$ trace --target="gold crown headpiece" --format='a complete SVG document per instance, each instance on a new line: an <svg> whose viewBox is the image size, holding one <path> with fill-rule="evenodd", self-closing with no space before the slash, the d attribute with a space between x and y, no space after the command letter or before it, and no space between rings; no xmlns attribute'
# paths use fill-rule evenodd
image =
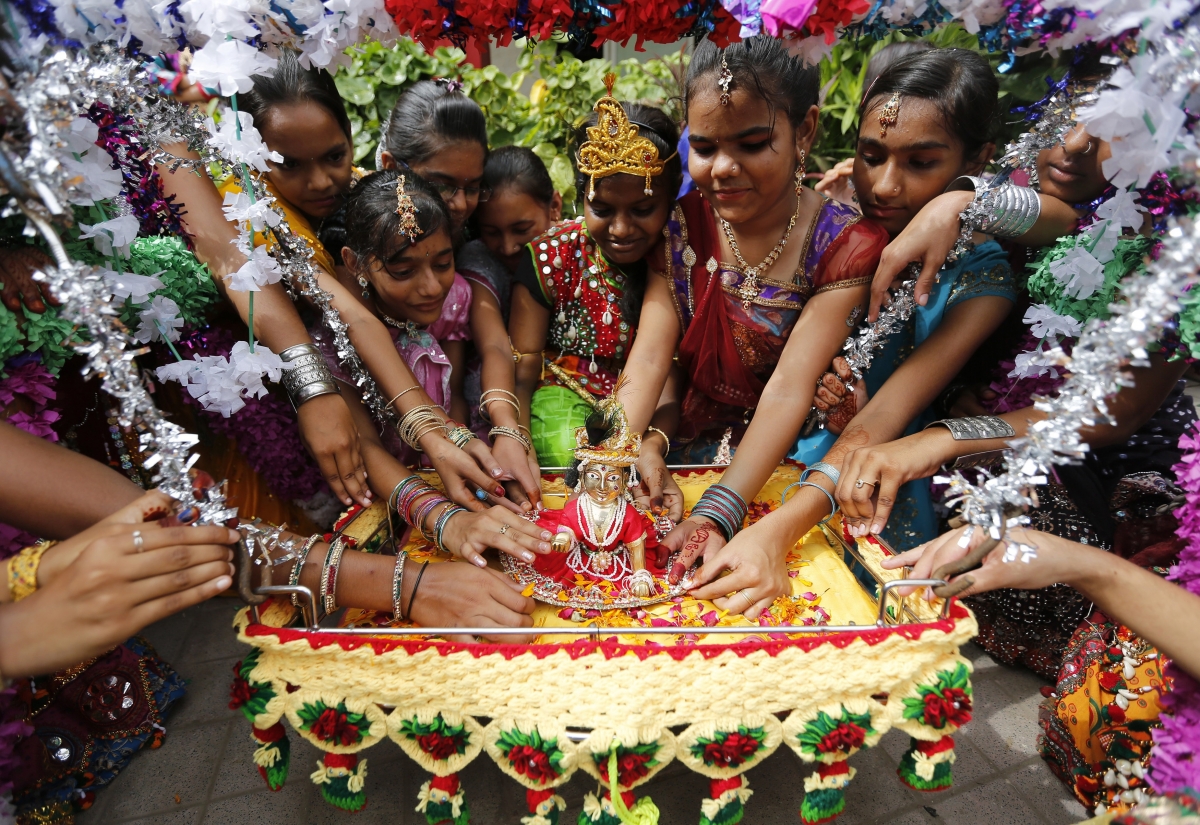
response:
<svg viewBox="0 0 1200 825"><path fill-rule="evenodd" d="M580 463L581 467L587 463L621 467L631 467L639 457L642 437L640 433L630 431L629 423L622 403L618 399L618 390L622 382L619 380L611 395L599 402L594 409L603 415L608 422L610 434L598 444L590 444L586 426L577 428L575 432L576 446L574 456Z"/></svg>
<svg viewBox="0 0 1200 825"><path fill-rule="evenodd" d="M611 71L603 78L608 93L595 104L594 110L598 115L597 125L586 128L587 139L580 147L578 153L578 167L580 172L589 177L588 200L595 199L595 179L622 173L645 177L645 194L652 195L651 178L662 174L666 161L660 160L658 148L648 139L640 135L639 127L631 122L622 106L611 94L617 78Z"/></svg>
<svg viewBox="0 0 1200 825"><path fill-rule="evenodd" d="M397 179L396 188L397 205L396 212L400 219L399 233L413 242L421 235L421 229L417 221L418 210L411 196L406 192L406 175L399 175Z"/></svg>

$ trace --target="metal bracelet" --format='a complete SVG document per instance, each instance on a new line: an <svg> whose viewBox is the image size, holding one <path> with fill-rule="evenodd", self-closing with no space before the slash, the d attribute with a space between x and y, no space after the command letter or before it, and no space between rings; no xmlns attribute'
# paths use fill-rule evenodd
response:
<svg viewBox="0 0 1200 825"><path fill-rule="evenodd" d="M997 467L1008 453L1008 449L1000 449L970 454L959 457L950 465L950 469L957 470L985 467Z"/></svg>
<svg viewBox="0 0 1200 825"><path fill-rule="evenodd" d="M812 472L820 472L828 476L833 482L836 487L840 480L840 470L827 463L822 461L814 464L807 468L801 475L800 480L805 481Z"/></svg>
<svg viewBox="0 0 1200 825"><path fill-rule="evenodd" d="M284 371L281 382L294 408L298 408L305 402L321 395L339 393L340 389L323 356L314 344L298 344L284 350L279 357L290 367Z"/></svg>
<svg viewBox="0 0 1200 825"><path fill-rule="evenodd" d="M1033 189L1006 183L994 189L988 209L988 220L979 227L979 232L1001 238L1016 238L1022 236L1034 226L1040 215L1041 203L1038 193Z"/></svg>
<svg viewBox="0 0 1200 825"><path fill-rule="evenodd" d="M448 432L447 437L457 447L461 449L465 447L469 442L477 437L474 432L467 427L463 426L459 426L452 429Z"/></svg>
<svg viewBox="0 0 1200 825"><path fill-rule="evenodd" d="M949 430L954 440L975 440L1001 438L1010 438L1015 436L1015 431L1006 421L996 416L987 415L959 418L950 418L933 422L926 427L943 426Z"/></svg>

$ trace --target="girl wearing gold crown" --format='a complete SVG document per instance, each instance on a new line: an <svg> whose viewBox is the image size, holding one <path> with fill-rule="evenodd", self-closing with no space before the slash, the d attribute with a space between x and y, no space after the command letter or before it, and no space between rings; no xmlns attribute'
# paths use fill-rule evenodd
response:
<svg viewBox="0 0 1200 825"><path fill-rule="evenodd" d="M576 428L581 427L597 400L610 394L632 345L646 279L647 259L657 249L681 180L681 164L675 149L679 134L673 122L657 108L617 102L610 93L616 77L606 77L609 91L580 130L581 141L576 158L577 185L584 211L584 218L557 225L530 245L515 274L509 332L516 355L516 396L514 400L542 465L564 466L571 461Z"/></svg>

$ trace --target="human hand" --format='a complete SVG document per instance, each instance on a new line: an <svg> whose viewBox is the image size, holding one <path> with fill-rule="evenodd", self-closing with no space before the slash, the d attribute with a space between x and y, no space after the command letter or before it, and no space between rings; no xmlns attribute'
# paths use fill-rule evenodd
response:
<svg viewBox="0 0 1200 825"><path fill-rule="evenodd" d="M504 485L511 499L517 503L524 512L539 508L541 503L541 476L535 453L531 448L527 454L521 442L506 436L498 436L493 440L492 455L508 477L513 480Z"/></svg>
<svg viewBox="0 0 1200 825"><path fill-rule="evenodd" d="M818 192L836 201L860 209L852 180L854 158L847 158L826 171L822 179L815 184L813 188Z"/></svg>
<svg viewBox="0 0 1200 825"><path fill-rule="evenodd" d="M41 313L45 311L46 303L56 307L61 304L48 292L43 292L43 286L32 279L33 272L54 266L53 261L43 251L31 246L0 248L0 281L2 285L0 292L0 299L9 310L19 313L23 304L30 312Z"/></svg>
<svg viewBox="0 0 1200 825"><path fill-rule="evenodd" d="M481 512L493 505L500 505L518 514L523 511L519 505L505 497L505 490L500 482L506 473L495 460L489 448L479 439L472 439L462 450L450 442L440 430L432 430L421 437L420 444L431 464L443 482L447 495L455 502L474 512ZM483 491L485 498L481 500L476 494L477 491Z"/></svg>
<svg viewBox="0 0 1200 825"><path fill-rule="evenodd" d="M186 527L164 527L151 523L140 524L108 523L88 531L92 537L69 565L22 602L0 606L0 671L9 677L47 673L91 659L156 621L212 597L232 586L232 545L240 535L229 528L214 526ZM141 547L136 546L135 533L140 533Z"/></svg>
<svg viewBox="0 0 1200 825"><path fill-rule="evenodd" d="M933 449L928 436L921 432L892 442L860 448L847 454L843 460L840 480L835 489L835 494L842 512L846 531L852 536L878 535L884 529L898 496L899 488L909 481L934 475L945 460L941 453Z"/></svg>
<svg viewBox="0 0 1200 825"><path fill-rule="evenodd" d="M1103 552L1045 533L1021 527L1007 529L1005 539L983 558L981 568L948 578L950 584L962 583L970 585L956 595L967 596L1001 588L1040 589L1061 582L1069 584L1073 575L1087 568L1089 555ZM984 530L967 526L949 532L912 550L883 560L881 565L885 570L911 566L910 579L934 578L945 565L959 562L989 539ZM1033 547L1037 552L1026 560L1004 561L1006 542ZM911 593L916 588L903 587L898 590L901 596ZM936 597L928 587L925 596L928 600Z"/></svg>
<svg viewBox="0 0 1200 825"><path fill-rule="evenodd" d="M661 449L654 443L648 450L644 444L637 463L637 467L640 478L638 485L632 490L638 504L655 514L665 512L672 521L678 522L683 516L684 503L683 495L674 478L667 468Z"/></svg>
<svg viewBox="0 0 1200 825"><path fill-rule="evenodd" d="M939 196L925 206L886 248L882 254L872 283L869 309L867 319L871 322L877 320L880 307L888 302L888 290L904 279L910 264L916 262L921 269L914 291L914 297L918 305L923 306L927 303L931 285L959 238L959 216L974 196L969 192L949 192Z"/></svg>
<svg viewBox="0 0 1200 825"><path fill-rule="evenodd" d="M550 553L552 534L544 528L498 505L476 513L462 513L451 517L444 527L443 544L455 555L479 567L486 567L487 563L481 554L488 549L495 548L531 565L535 559L534 553Z"/></svg>
<svg viewBox="0 0 1200 825"><path fill-rule="evenodd" d="M787 574L786 555L790 545L779 541L761 522L744 530L707 559L696 575L696 582L689 594L696 598L712 600L717 607L733 614L742 613L748 620L756 620L779 596L791 594L791 581Z"/></svg>
<svg viewBox="0 0 1200 825"><path fill-rule="evenodd" d="M826 414L826 429L839 436L856 414L864 408L870 399L864 382L860 380L856 381L847 361L840 355L832 361L832 372L827 372L822 378L814 399L814 406Z"/></svg>
<svg viewBox="0 0 1200 825"><path fill-rule="evenodd" d="M365 507L370 506L372 494L367 484L367 473L359 442L359 434L345 400L339 395L331 393L312 398L301 405L297 411L301 437L307 449L317 463L325 479L335 496L346 506L358 503Z"/></svg>
<svg viewBox="0 0 1200 825"><path fill-rule="evenodd" d="M693 517L679 523L661 542L661 546L665 548L668 555L680 550L680 554L668 573L668 581L673 584L678 583L700 557L707 559L718 551L725 543L724 535L714 522L704 517Z"/></svg>
<svg viewBox="0 0 1200 825"><path fill-rule="evenodd" d="M407 609L408 615L417 624L428 627L532 627L531 615L535 606L534 599L522 595L522 587L502 573L493 569L455 563L432 563L426 571L419 590ZM488 636L483 637L498 643L514 644L531 642L536 635L520 636L502 635ZM471 636L451 636L450 641L470 643L477 641Z"/></svg>

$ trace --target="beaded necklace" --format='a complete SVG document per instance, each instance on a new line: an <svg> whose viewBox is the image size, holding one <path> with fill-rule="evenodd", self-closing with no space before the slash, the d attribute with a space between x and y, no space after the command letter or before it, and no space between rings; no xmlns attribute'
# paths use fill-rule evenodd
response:
<svg viewBox="0 0 1200 825"><path fill-rule="evenodd" d="M607 526L602 537L597 535L597 525L600 521L601 514L597 512L599 508L590 497L584 495L580 509L581 519L587 532L587 537L596 548L605 548L614 542L622 527L627 507L626 502L623 498L618 499L611 520Z"/></svg>
<svg viewBox="0 0 1200 825"><path fill-rule="evenodd" d="M560 308L556 320L555 337L560 337L559 348L565 353L569 350L581 356L590 358L589 372L595 374L598 370L595 360L599 345L598 324L607 327L619 326L621 334L628 330L628 323L620 317L618 288L623 290L627 279L624 272L608 263L590 238L585 235L581 248L575 250L580 260L577 274L573 280L572 302ZM599 298L602 311L598 318L590 312L583 299L585 282L589 291ZM558 270L564 270L563 252L566 247L555 238L549 241L554 255L552 266ZM625 347L618 345L618 351Z"/></svg>

